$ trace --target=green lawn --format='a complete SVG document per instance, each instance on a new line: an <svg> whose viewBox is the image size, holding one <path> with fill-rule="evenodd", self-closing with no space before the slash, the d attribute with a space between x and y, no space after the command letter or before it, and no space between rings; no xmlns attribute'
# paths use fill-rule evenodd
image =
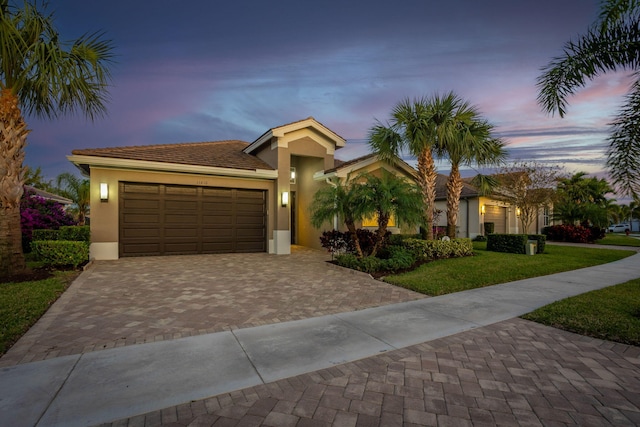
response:
<svg viewBox="0 0 640 427"><path fill-rule="evenodd" d="M14 283L0 283L0 355L4 354L46 311L57 299L79 273L75 271L61 271L55 273L53 277L44 280Z"/></svg>
<svg viewBox="0 0 640 427"><path fill-rule="evenodd" d="M556 302L539 309L522 317L546 325L597 338L638 346L640 345L640 279L636 279L626 283L583 294Z"/></svg>
<svg viewBox="0 0 640 427"><path fill-rule="evenodd" d="M633 237L627 236L623 233L607 233L604 239L599 240L594 243L605 245L612 245L627 246L640 247L640 238Z"/></svg>
<svg viewBox="0 0 640 427"><path fill-rule="evenodd" d="M388 276L383 279L389 283L432 296L440 295L507 282L607 263L632 255L636 251L612 250L595 248L546 245L545 253L532 256L492 252L486 250L486 242L474 242L475 256L442 260L425 264L413 271L401 274Z"/></svg>

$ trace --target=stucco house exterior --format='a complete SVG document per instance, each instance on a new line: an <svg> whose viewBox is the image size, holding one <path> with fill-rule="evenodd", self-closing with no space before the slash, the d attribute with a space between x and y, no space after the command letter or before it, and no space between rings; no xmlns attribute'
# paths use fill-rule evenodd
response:
<svg viewBox="0 0 640 427"><path fill-rule="evenodd" d="M345 146L346 140L310 116L303 120L272 128L250 143L237 140L73 150L68 158L91 180L91 259L115 259L125 256L242 252L266 252L276 254L289 254L292 244L320 248L319 237L322 231L311 226L309 206L316 191L333 180L346 178L348 173L373 172L384 168L408 179L415 179L415 170L401 160L390 164L370 155L344 162L334 158L335 151ZM328 223L325 229L333 228Z"/></svg>
<svg viewBox="0 0 640 427"><path fill-rule="evenodd" d="M546 226L551 225L551 215L549 209L545 208L540 209L536 218L527 230L523 230L519 217L518 207L496 197L481 196L477 188L470 183L470 179L464 181L460 202L457 227L457 237L468 237L473 239L479 235L484 235L484 223L494 223L494 233L506 233L511 234L516 233L540 234L542 229ZM447 175L438 174L436 185L436 209L442 211L436 224L440 227L446 227L447 223L446 212L446 187Z"/></svg>

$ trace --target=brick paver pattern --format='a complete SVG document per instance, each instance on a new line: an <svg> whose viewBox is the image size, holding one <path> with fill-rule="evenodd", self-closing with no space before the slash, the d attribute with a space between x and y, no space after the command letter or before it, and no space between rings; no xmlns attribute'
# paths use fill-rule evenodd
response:
<svg viewBox="0 0 640 427"><path fill-rule="evenodd" d="M640 426L640 348L580 336L520 319L507 321L358 361L165 409L104 425L104 427L163 426L433 426L567 426Z"/></svg>
<svg viewBox="0 0 640 427"><path fill-rule="evenodd" d="M98 261L82 274L29 332L0 359L0 367L127 345L164 340L308 318L424 298L424 295L378 281L363 273L354 273L326 262L331 258L326 252L302 247L293 247L291 256L270 255L265 253L126 258L115 261Z"/></svg>

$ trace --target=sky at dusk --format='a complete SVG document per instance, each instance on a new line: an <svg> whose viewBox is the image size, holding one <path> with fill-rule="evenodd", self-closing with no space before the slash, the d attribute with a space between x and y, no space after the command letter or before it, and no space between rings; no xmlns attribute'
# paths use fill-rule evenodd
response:
<svg viewBox="0 0 640 427"><path fill-rule="evenodd" d="M405 98L418 98L451 91L478 107L484 117L496 126L497 135L504 138L511 159L559 164L569 172L582 171L602 175L606 158L607 126L622 103L630 85L629 71L597 78L570 100L568 115L563 119L543 113L537 103L536 79L542 67L561 52L565 42L585 32L598 15L598 0L416 0L230 1L51 0L50 6L63 39L71 40L87 32L103 30L114 43L116 57L107 116L91 122L78 115L52 121L27 117L30 130L25 164L41 168L48 180L65 171L77 172L66 159L72 149L237 139L252 142L270 128L312 116L347 140L347 146L336 153L339 159L350 159L369 153L366 135L377 119L385 123L394 105ZM446 163L441 164L440 172L449 173Z"/></svg>

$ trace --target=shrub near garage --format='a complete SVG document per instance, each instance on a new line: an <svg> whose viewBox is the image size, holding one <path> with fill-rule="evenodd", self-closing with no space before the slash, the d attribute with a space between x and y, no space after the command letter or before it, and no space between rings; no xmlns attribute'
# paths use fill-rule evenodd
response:
<svg viewBox="0 0 640 427"><path fill-rule="evenodd" d="M89 247L85 242L53 240L47 241L33 241L31 244L32 251L36 258L45 265L59 267L72 266L75 268L89 260Z"/></svg>

